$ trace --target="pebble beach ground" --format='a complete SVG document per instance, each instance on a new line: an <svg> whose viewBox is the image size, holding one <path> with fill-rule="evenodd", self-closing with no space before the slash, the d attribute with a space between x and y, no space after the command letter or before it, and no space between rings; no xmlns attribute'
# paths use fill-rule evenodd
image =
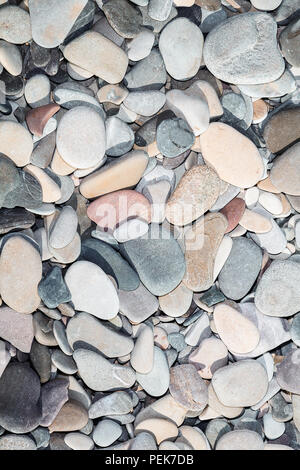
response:
<svg viewBox="0 0 300 470"><path fill-rule="evenodd" d="M0 450L148 450L152 451L233 450L300 450L300 0L0 0Z"/></svg>

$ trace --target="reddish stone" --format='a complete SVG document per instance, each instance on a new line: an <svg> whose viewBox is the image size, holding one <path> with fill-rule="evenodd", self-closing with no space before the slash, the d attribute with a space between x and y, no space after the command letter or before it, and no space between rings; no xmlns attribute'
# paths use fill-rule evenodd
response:
<svg viewBox="0 0 300 470"><path fill-rule="evenodd" d="M137 191L131 190L119 190L100 197L90 204L87 210L87 216L101 228L107 230L114 230L117 225L129 218L138 217L149 222L151 221L151 205L147 198Z"/></svg>
<svg viewBox="0 0 300 470"><path fill-rule="evenodd" d="M245 202L243 199L239 198L234 198L234 199L230 201L227 205L223 207L220 211L226 218L228 222L228 225L226 230L225 233L227 233L233 230L238 224L245 210Z"/></svg>
<svg viewBox="0 0 300 470"><path fill-rule="evenodd" d="M31 133L37 136L42 136L44 128L50 118L60 110L60 106L54 103L51 103L46 105L32 109L26 114L26 121L29 129Z"/></svg>

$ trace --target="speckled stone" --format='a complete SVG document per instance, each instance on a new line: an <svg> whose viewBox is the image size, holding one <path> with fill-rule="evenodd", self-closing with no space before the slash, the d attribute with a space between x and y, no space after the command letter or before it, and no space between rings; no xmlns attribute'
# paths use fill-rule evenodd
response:
<svg viewBox="0 0 300 470"><path fill-rule="evenodd" d="M207 387L204 381L197 372L197 370L193 364L184 364L170 368L170 392L174 399L184 407L192 411L194 411L200 414L208 403L208 394Z"/></svg>
<svg viewBox="0 0 300 470"><path fill-rule="evenodd" d="M26 353L30 352L31 347L34 335L32 316L24 313L20 313L8 307L0 307L0 337L5 340L10 342L14 346L21 351Z"/></svg>

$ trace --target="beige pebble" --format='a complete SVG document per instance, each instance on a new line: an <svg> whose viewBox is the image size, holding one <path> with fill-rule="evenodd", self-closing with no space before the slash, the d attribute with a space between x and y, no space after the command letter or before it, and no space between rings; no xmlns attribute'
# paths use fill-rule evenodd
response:
<svg viewBox="0 0 300 470"><path fill-rule="evenodd" d="M174 318L179 317L185 314L188 310L191 304L193 296L193 292L189 289L181 282L174 290L167 294L163 296L159 297L159 301L160 309L166 314Z"/></svg>
<svg viewBox="0 0 300 470"><path fill-rule="evenodd" d="M248 209L251 209L257 204L260 193L257 187L255 185L254 187L248 188L245 193L245 202Z"/></svg>
<svg viewBox="0 0 300 470"><path fill-rule="evenodd" d="M117 85L112 85L108 84L100 88L100 89L97 94L100 103L103 103L108 102L113 103L117 105L120 105L128 95L128 90L124 88Z"/></svg>
<svg viewBox="0 0 300 470"><path fill-rule="evenodd" d="M42 169L31 164L30 164L25 167L25 171L32 175L37 179L40 184L42 188L43 202L48 203L54 202L58 201L61 197L61 191L59 187L51 177L49 177L47 173Z"/></svg>
<svg viewBox="0 0 300 470"><path fill-rule="evenodd" d="M140 422L135 428L135 432L138 433L143 431L147 431L153 434L156 440L157 444L159 444L163 441L167 439L173 439L177 437L178 431L177 427L174 422L167 419L159 418L150 418Z"/></svg>
<svg viewBox="0 0 300 470"><path fill-rule="evenodd" d="M217 94L215 90L212 85L208 82L203 80L199 80L195 82L197 85L201 90L205 96L207 100L209 109L210 117L211 119L219 117L223 115L223 109Z"/></svg>
<svg viewBox="0 0 300 470"><path fill-rule="evenodd" d="M254 211L247 209L245 209L245 211L242 217L239 222L239 226L240 225L247 230L257 233L265 233L270 231L272 227L270 220Z"/></svg>
<svg viewBox="0 0 300 470"><path fill-rule="evenodd" d="M195 365L201 377L205 379L211 379L213 374L218 368L223 366L227 364L228 358L228 352L227 348L223 342L219 338L214 337L204 339L196 349L190 354L189 358L189 362Z"/></svg>
<svg viewBox="0 0 300 470"><path fill-rule="evenodd" d="M280 196L278 196L275 194L268 192L261 191L258 200L261 205L269 212L274 215L278 215L282 213L283 209L283 208Z"/></svg>
<svg viewBox="0 0 300 470"><path fill-rule="evenodd" d="M53 172L57 174L57 175L64 176L68 175L72 173L77 169L67 164L62 158L59 153L57 149L56 148L50 165Z"/></svg>
<svg viewBox="0 0 300 470"><path fill-rule="evenodd" d="M196 450L209 450L210 448L208 441L204 434L202 433L198 427L186 426L182 426L180 427L179 428L179 434L185 438L195 451Z"/></svg>
<svg viewBox="0 0 300 470"><path fill-rule="evenodd" d="M271 180L269 175L264 179L258 182L257 187L262 190L270 192L275 194L279 194L280 192L273 184Z"/></svg>
<svg viewBox="0 0 300 470"><path fill-rule="evenodd" d="M266 117L268 113L268 106L265 102L264 100L260 99L253 102L253 118L252 120L253 124L257 124L263 121Z"/></svg>
<svg viewBox="0 0 300 470"><path fill-rule="evenodd" d="M32 137L29 131L19 123L12 121L4 121L4 120L0 122L0 152L7 156L14 162L17 167L22 167L30 163L30 158L33 148L33 142Z"/></svg>
<svg viewBox="0 0 300 470"><path fill-rule="evenodd" d="M242 407L232 407L226 406L220 402L213 388L212 384L211 383L208 387L208 402L210 407L220 416L220 415L230 419L236 418L238 416L242 413L243 409Z"/></svg>

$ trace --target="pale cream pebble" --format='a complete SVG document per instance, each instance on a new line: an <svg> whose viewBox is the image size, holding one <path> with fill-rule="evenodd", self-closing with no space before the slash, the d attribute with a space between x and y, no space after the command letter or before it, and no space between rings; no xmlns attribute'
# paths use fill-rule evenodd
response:
<svg viewBox="0 0 300 470"><path fill-rule="evenodd" d="M77 187L79 186L81 182L80 178L76 177L75 175L71 175L71 178L74 183L74 186Z"/></svg>
<svg viewBox="0 0 300 470"><path fill-rule="evenodd" d="M252 232L259 233L264 233L268 232L272 229L272 225L270 220L262 215L248 209L245 209L245 211L242 217L239 222L239 225L243 227L243 228Z"/></svg>
<svg viewBox="0 0 300 470"><path fill-rule="evenodd" d="M51 177L49 177L47 173L42 169L31 164L29 164L23 169L32 175L37 179L40 184L42 188L43 203L49 203L58 201L62 196L60 188Z"/></svg>
<svg viewBox="0 0 300 470"><path fill-rule="evenodd" d="M160 414L175 422L177 426L182 425L187 414L187 409L179 403L169 394L168 394L163 397L157 400L150 405L151 409Z"/></svg>
<svg viewBox="0 0 300 470"><path fill-rule="evenodd" d="M195 139L193 146L191 148L192 151L199 153L201 153L201 149L200 136L196 136Z"/></svg>
<svg viewBox="0 0 300 470"><path fill-rule="evenodd" d="M136 425L135 430L136 435L138 432L147 431L153 434L156 440L157 444L159 444L165 440L170 439L176 438L178 434L178 429L174 422L167 419L159 418L150 418L140 422Z"/></svg>
<svg viewBox="0 0 300 470"><path fill-rule="evenodd" d="M129 91L125 88L122 87L118 85L112 85L108 84L100 88L97 94L97 97L100 103L110 102L111 103L118 105L120 105L128 95Z"/></svg>
<svg viewBox="0 0 300 470"><path fill-rule="evenodd" d="M184 437L192 447L195 450L209 450L210 446L208 441L206 437L197 427L187 426L181 426L180 428L179 426L179 431L180 435Z"/></svg>
<svg viewBox="0 0 300 470"><path fill-rule="evenodd" d="M174 290L164 296L159 297L160 309L165 313L171 317L177 318L181 316L187 312L191 304L193 296L193 292L189 289L181 282Z"/></svg>
<svg viewBox="0 0 300 470"><path fill-rule="evenodd" d="M210 420L215 419L221 417L221 415L208 405L207 405L205 409L203 411L199 416L199 420L202 421Z"/></svg>
<svg viewBox="0 0 300 470"><path fill-rule="evenodd" d="M58 175L63 176L69 175L75 171L76 169L65 162L60 155L57 149L56 148L51 162L51 163L50 167L54 173Z"/></svg>
<svg viewBox="0 0 300 470"><path fill-rule="evenodd" d="M247 229L238 224L228 235L233 238L243 236L247 231Z"/></svg>
<svg viewBox="0 0 300 470"><path fill-rule="evenodd" d="M264 100L260 99L257 100L253 102L253 118L252 120L253 124L257 124L263 121L266 117L268 113L268 106Z"/></svg>
<svg viewBox="0 0 300 470"><path fill-rule="evenodd" d="M258 188L255 186L252 187L247 189L245 193L245 202L248 209L251 209L257 204L260 193Z"/></svg>
<svg viewBox="0 0 300 470"><path fill-rule="evenodd" d="M261 205L263 207L269 212L274 215L278 215L282 213L283 209L283 207L280 196L278 196L275 194L261 190L260 193L258 201Z"/></svg>
<svg viewBox="0 0 300 470"><path fill-rule="evenodd" d="M270 178L269 173L267 177L268 178L266 178L262 180L257 183L257 187L262 190L270 192L276 194L280 194L280 192L273 184Z"/></svg>
<svg viewBox="0 0 300 470"><path fill-rule="evenodd" d="M232 419L235 418L241 414L243 410L243 407L233 407L225 406L225 405L221 403L216 394L211 383L210 383L208 387L208 404L211 409L215 411L215 413L219 416L223 416L226 418Z"/></svg>
<svg viewBox="0 0 300 470"><path fill-rule="evenodd" d="M289 202L287 198L284 194L280 193L279 196L281 200L282 206L282 212L277 216L280 217L288 217L291 213L292 210L291 205Z"/></svg>
<svg viewBox="0 0 300 470"><path fill-rule="evenodd" d="M217 94L215 90L209 82L202 80L198 80L196 83L206 97L208 104L210 116L211 119L219 117L223 115L223 108L221 104Z"/></svg>
<svg viewBox="0 0 300 470"><path fill-rule="evenodd" d="M288 249L291 254L293 254L297 251L296 250L295 246L291 243L287 243L286 249Z"/></svg>
<svg viewBox="0 0 300 470"><path fill-rule="evenodd" d="M154 343L160 347L161 349L165 350L167 349L169 345L168 336L167 332L162 328L158 326L155 326L154 329Z"/></svg>
<svg viewBox="0 0 300 470"><path fill-rule="evenodd" d="M220 245L217 251L214 264L213 278L214 282L218 276L228 257L230 253L233 244L232 239L229 235L225 235L222 240Z"/></svg>

